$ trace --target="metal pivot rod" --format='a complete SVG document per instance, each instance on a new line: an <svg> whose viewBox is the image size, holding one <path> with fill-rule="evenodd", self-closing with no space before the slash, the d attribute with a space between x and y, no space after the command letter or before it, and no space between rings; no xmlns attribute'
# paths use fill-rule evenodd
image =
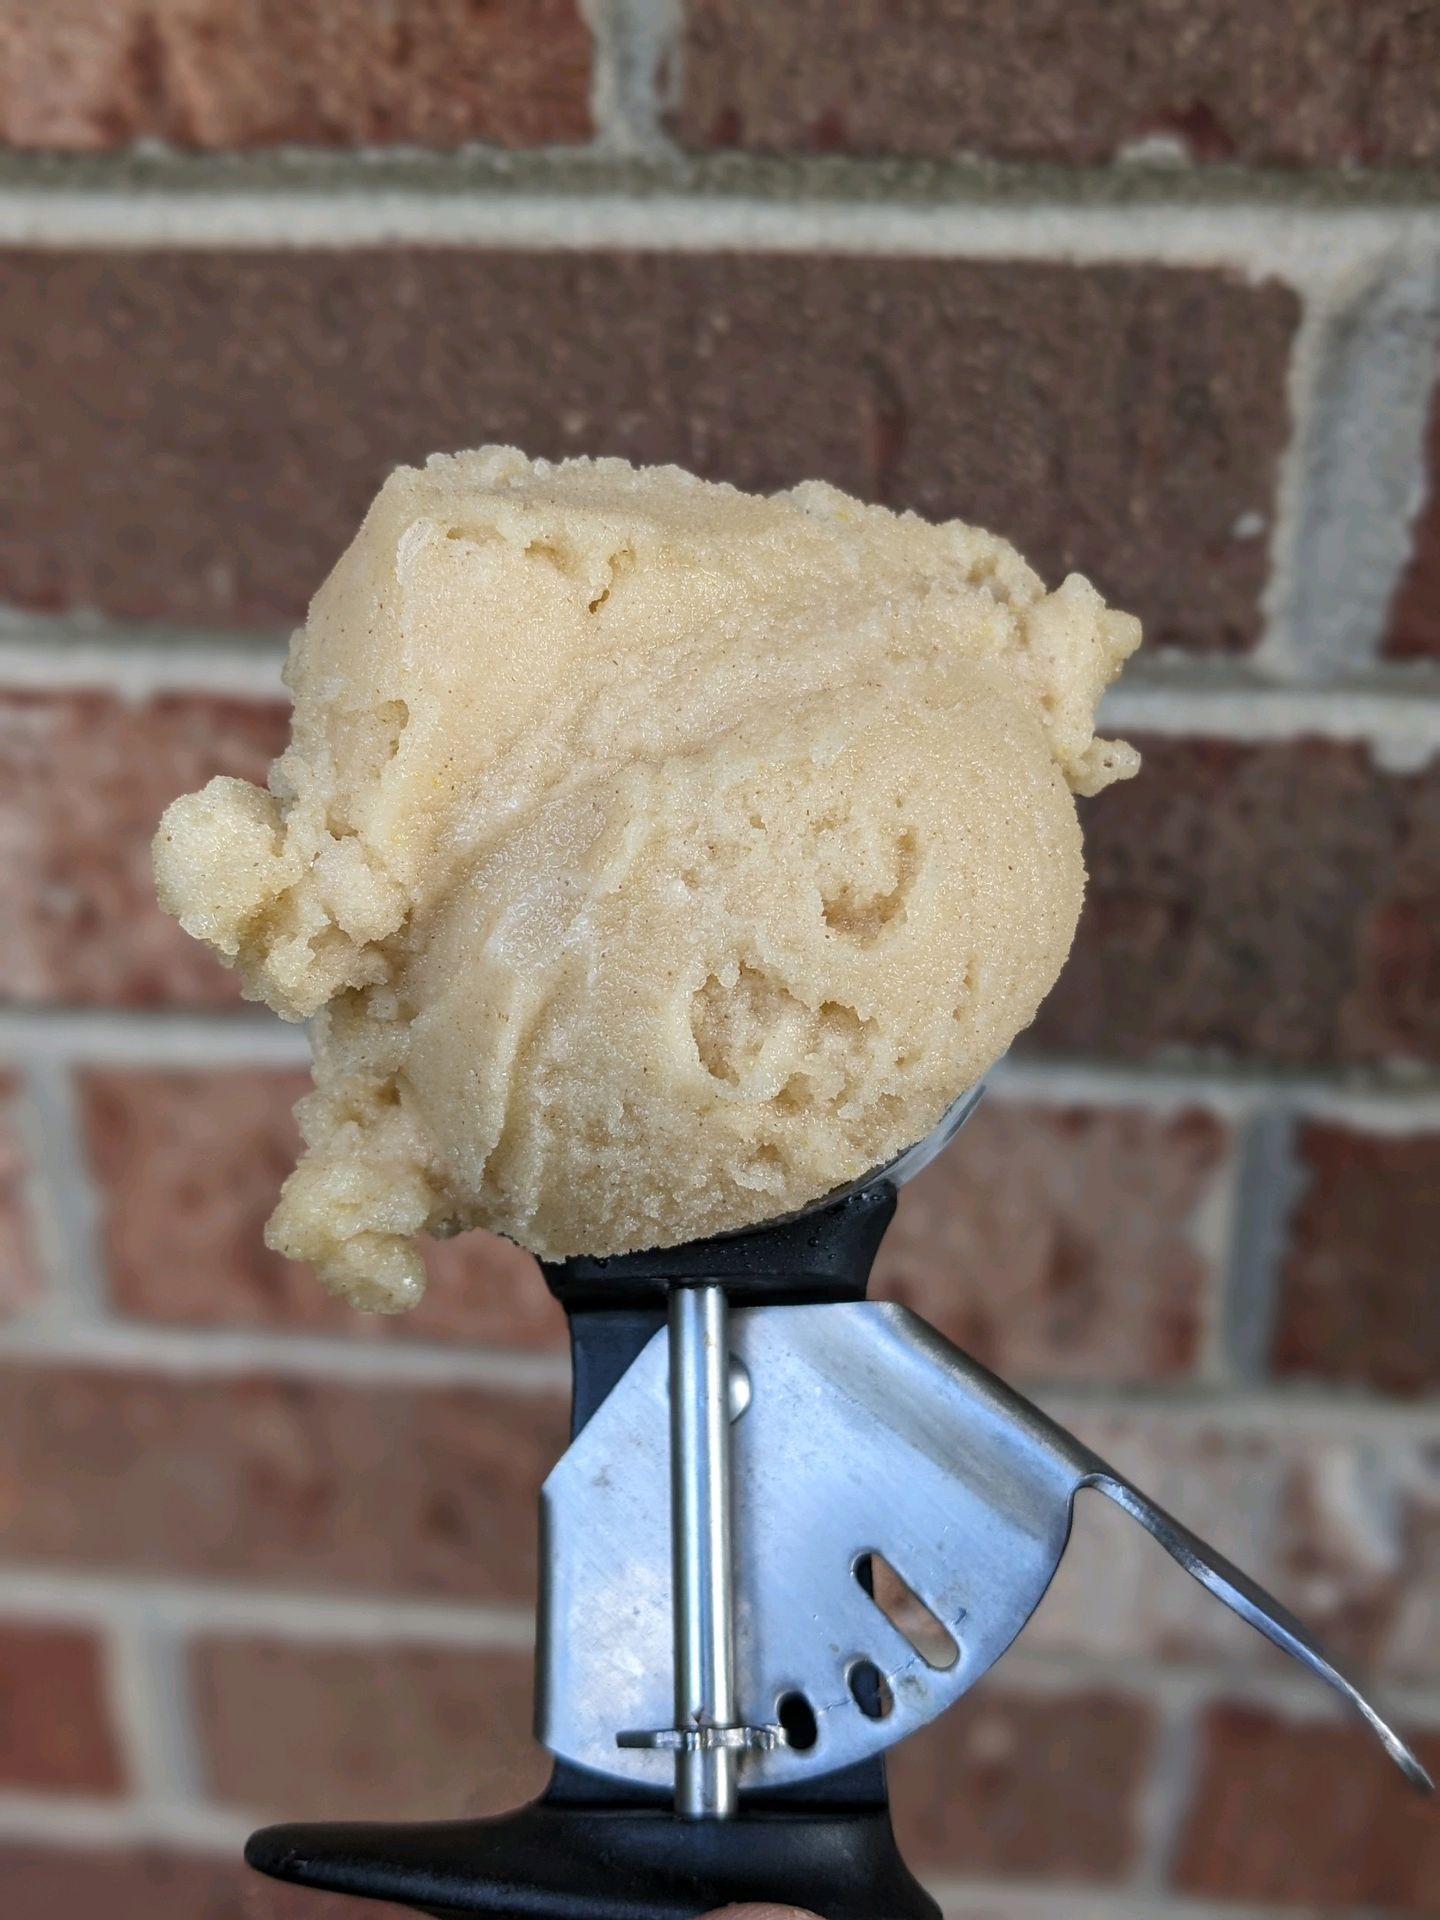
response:
<svg viewBox="0 0 1440 1920"><path fill-rule="evenodd" d="M734 1625L728 1303L721 1285L673 1286L669 1301L669 1363L671 1522L673 1580L675 1726L683 1732L733 1728L735 1722ZM675 1752L675 1809L683 1819L731 1819L737 1810L738 1751L723 1745L704 1744Z"/></svg>

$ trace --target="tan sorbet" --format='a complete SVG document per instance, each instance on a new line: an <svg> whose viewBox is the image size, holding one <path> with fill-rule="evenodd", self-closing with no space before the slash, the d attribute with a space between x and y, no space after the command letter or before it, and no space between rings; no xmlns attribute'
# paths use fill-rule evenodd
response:
<svg viewBox="0 0 1440 1920"><path fill-rule="evenodd" d="M671 1245L795 1210L876 1166L924 1134L1031 1019L1069 951L1085 878L1074 800L1136 770L1133 749L1093 738L1095 703L1140 636L1076 574L1051 594L1006 542L956 522L936 526L810 483L770 499L613 459L548 463L492 447L394 473L318 595L289 653L293 735L264 789L224 777L170 806L154 843L161 903L240 971L246 992L292 1020L314 1019L315 1090L298 1107L307 1151L285 1186L266 1238L362 1308L411 1306L424 1286L415 1236L484 1225L548 1257Z"/></svg>

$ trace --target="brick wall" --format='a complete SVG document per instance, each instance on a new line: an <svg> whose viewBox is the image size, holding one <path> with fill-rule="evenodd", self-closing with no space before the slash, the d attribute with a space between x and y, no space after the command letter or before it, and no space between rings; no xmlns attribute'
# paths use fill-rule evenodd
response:
<svg viewBox="0 0 1440 1920"><path fill-rule="evenodd" d="M486 439L668 459L761 487L819 473L875 499L990 521L1051 572L1076 564L1146 620L1151 646L1107 714L1146 747L1141 780L1086 807L1092 891L1070 971L957 1149L907 1193L882 1282L1025 1387L1308 1615L1440 1761L1440 613L1439 9L1430 4L912 0L750 7L737 0L421 0L398 7L249 0L0 1L0 831L9 886L0 939L0 1904L13 1920L297 1920L317 1907L242 1876L235 1846L257 1816L498 1809L542 1777L527 1731L536 1487L561 1438L566 1371L557 1316L527 1258L476 1237L441 1251L426 1306L406 1323L358 1321L260 1246L259 1228L289 1157L302 1049L153 909L145 846L161 804L215 770L257 775L284 732L277 668L283 636L391 463ZM894 1761L899 1827L956 1920L1184 1920L1435 1912L1440 1826L1318 1692L1190 1586L1124 1518L1096 1502L1032 1631L995 1677Z"/></svg>

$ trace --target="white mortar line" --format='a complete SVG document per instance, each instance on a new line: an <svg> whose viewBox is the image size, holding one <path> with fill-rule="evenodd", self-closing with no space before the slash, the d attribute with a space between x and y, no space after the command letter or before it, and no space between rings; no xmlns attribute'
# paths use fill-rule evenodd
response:
<svg viewBox="0 0 1440 1920"><path fill-rule="evenodd" d="M279 1333L159 1327L136 1323L55 1324L37 1320L0 1327L0 1365L148 1372L195 1380L267 1377L363 1386L371 1391L423 1388L529 1393L559 1397L569 1384L569 1361L563 1352L477 1350L461 1346L366 1342ZM1030 1380L1026 1389L1063 1425L1094 1428L1096 1422L1248 1434L1269 1433L1292 1439L1298 1431L1390 1445L1440 1443L1440 1403L1385 1400L1360 1391L1340 1395L1301 1386L1237 1393L1200 1381L1120 1384Z"/></svg>
<svg viewBox="0 0 1440 1920"><path fill-rule="evenodd" d="M187 1650L181 1638L163 1630L154 1611L112 1612L104 1617L112 1708L122 1743L132 1797L158 1810L203 1798L203 1774L188 1683Z"/></svg>
<svg viewBox="0 0 1440 1920"><path fill-rule="evenodd" d="M214 1586L173 1578L8 1566L0 1569L0 1619L60 1621L99 1628L156 1627L181 1640L199 1636L270 1638L308 1643L410 1647L433 1645L461 1650L533 1653L537 1626L528 1607L328 1593L316 1594L228 1583ZM1151 1696L1175 1712L1235 1698L1258 1701L1288 1716L1319 1723L1349 1720L1349 1711L1323 1683L1297 1667L1278 1662L1256 1638L1256 1659L1194 1660L1176 1664L1143 1654L1111 1655L1028 1647L1023 1639L981 1683L981 1688L1035 1695L1100 1691ZM1401 1718L1421 1726L1440 1725L1440 1680L1405 1678ZM1378 1688L1398 1695L1401 1679L1381 1674Z"/></svg>
<svg viewBox="0 0 1440 1920"><path fill-rule="evenodd" d="M673 151L661 125L661 102L657 89L662 73L674 78L678 49L678 5L671 0L580 0L581 10L590 27L594 43L591 102L598 150L604 154L658 156Z"/></svg>
<svg viewBox="0 0 1440 1920"><path fill-rule="evenodd" d="M1197 1106L1233 1120L1267 1107L1388 1135L1440 1129L1440 1076L1378 1075L1348 1068L1327 1074L1199 1059L1153 1065L1008 1057L986 1075L995 1099L1049 1105L1140 1106L1163 1116ZM74 1009L24 1009L0 1007L0 1066L59 1061L81 1066L203 1070L213 1067L304 1067L310 1060L304 1028L249 1010L232 1014Z"/></svg>
<svg viewBox="0 0 1440 1920"><path fill-rule="evenodd" d="M1138 1792L1135 1811L1136 1855L1130 1883L1143 1891L1158 1895L1173 1883L1173 1869L1185 1817L1190 1805L1199 1756L1199 1729L1197 1715L1190 1707L1167 1701L1157 1701L1151 1757Z"/></svg>
<svg viewBox="0 0 1440 1920"><path fill-rule="evenodd" d="M1178 1223L1183 1238L1202 1262L1201 1319L1195 1364L1201 1378L1220 1388L1229 1382L1231 1374L1225 1328L1234 1267L1244 1152L1243 1134L1231 1133L1225 1143L1222 1159L1188 1217Z"/></svg>
<svg viewBox="0 0 1440 1920"><path fill-rule="evenodd" d="M167 1805L138 1801L110 1801L15 1791L0 1791L0 1839L28 1844L103 1848L160 1843L182 1850L224 1854L235 1859L255 1824L254 1819L213 1808L182 1803Z"/></svg>
<svg viewBox="0 0 1440 1920"><path fill-rule="evenodd" d="M1411 522L1427 483L1424 447L1440 332L1440 264L1433 255L1420 258L1398 254L1364 261L1341 257L1330 284L1312 283L1291 363L1290 392L1294 429L1282 471L1271 575L1265 598L1267 632L1255 663L1270 672L1314 677L1342 673L1376 656L1395 589L1409 554Z"/></svg>
<svg viewBox="0 0 1440 1920"><path fill-rule="evenodd" d="M154 1371L193 1378L269 1377L364 1385L370 1389L427 1387L489 1390L541 1395L561 1393L569 1385L569 1358L561 1351L482 1349L458 1345L362 1341L265 1331L177 1328L117 1321L58 1322L40 1316L0 1325L0 1361L40 1366Z"/></svg>
<svg viewBox="0 0 1440 1920"><path fill-rule="evenodd" d="M1245 741L1287 740L1300 733L1368 743L1386 763L1401 769L1422 766L1440 750L1440 676L1402 668L1389 670L1389 685L1371 679L1305 687L1268 682L1250 667L1228 663L1173 663L1143 660L1104 697L1098 725L1104 730L1220 737ZM279 635L207 637L197 633L152 634L125 628L83 630L26 621L12 612L0 622L0 687L36 690L100 689L137 703L168 692L195 692L267 701L287 699L280 675L287 642Z"/></svg>
<svg viewBox="0 0 1440 1920"><path fill-rule="evenodd" d="M535 1618L528 1607L424 1600L402 1595L381 1598L333 1593L320 1595L232 1583L211 1585L174 1578L8 1566L0 1568L0 1619L64 1620L131 1635L159 1628L179 1642L201 1633L322 1643L439 1645L464 1649L530 1652L535 1646Z"/></svg>
<svg viewBox="0 0 1440 1920"><path fill-rule="evenodd" d="M593 130L593 148L598 152L625 152L629 144L629 120L625 90L624 63L616 17L619 10L618 0L578 0L578 9L591 35L589 104Z"/></svg>
<svg viewBox="0 0 1440 1920"><path fill-rule="evenodd" d="M647 183L628 189L526 190L463 179L401 181L360 172L321 184L198 186L118 179L114 186L20 185L0 186L0 245L119 250L156 247L345 249L396 244L591 251L606 248L685 252L744 250L1226 267L1257 280L1281 277L1298 286L1333 285L1337 273L1386 255L1422 255L1440 250L1440 207L1201 203L1186 198L1110 204L980 197L966 189L925 200L901 197L782 197L771 191L677 190Z"/></svg>
<svg viewBox="0 0 1440 1920"><path fill-rule="evenodd" d="M50 1118L36 1102L28 1073L15 1076L16 1090L7 1110L19 1136L22 1161L20 1180L22 1224L37 1263L42 1292L40 1300L27 1302L22 1310L28 1315L49 1312L55 1300L65 1298L71 1268L63 1210L57 1203L50 1171Z"/></svg>
<svg viewBox="0 0 1440 1920"><path fill-rule="evenodd" d="M1139 1106L1163 1116L1197 1107L1236 1123L1266 1109L1392 1137L1440 1129L1440 1086L1432 1075L1380 1079L1343 1069L1333 1074L1204 1062L1123 1065L1058 1059L1006 1058L985 1076L996 1097L1017 1102L1062 1106Z"/></svg>
<svg viewBox="0 0 1440 1920"><path fill-rule="evenodd" d="M1061 1693L1107 1692L1147 1697L1170 1715L1192 1714L1211 1704L1253 1703L1299 1724L1361 1725L1353 1710L1323 1680L1273 1652L1258 1634L1253 1637L1253 1657L1168 1663L1149 1654L1108 1655L1027 1648L1023 1638L978 1684L974 1698L979 1701L988 1686L1041 1697ZM1356 1670L1363 1684L1382 1698L1405 1724L1427 1730L1440 1725L1440 1682L1433 1674L1421 1676Z"/></svg>
<svg viewBox="0 0 1440 1920"><path fill-rule="evenodd" d="M105 1311L106 1293L99 1239L98 1202L85 1158L76 1090L68 1064L60 1058L31 1056L24 1065L33 1150L32 1181L47 1257L47 1287L44 1299L27 1319L27 1324L92 1319Z"/></svg>
<svg viewBox="0 0 1440 1920"><path fill-rule="evenodd" d="M100 635L46 634L44 628L20 629L12 616L0 629L0 688L43 691L101 690L137 704L159 694L180 691L271 701L288 699L281 678L286 644L277 638L207 640L201 636L137 638L122 633L112 640Z"/></svg>
<svg viewBox="0 0 1440 1920"><path fill-rule="evenodd" d="M1025 1390L1049 1415L1084 1438L1093 1438L1098 1428L1156 1432L1189 1430L1259 1436L1293 1442L1295 1437L1389 1447L1440 1445L1440 1401L1391 1401L1362 1390L1348 1391L1306 1384L1263 1389L1217 1388L1202 1380L1121 1384L1025 1381Z"/></svg>
<svg viewBox="0 0 1440 1920"><path fill-rule="evenodd" d="M1268 561L1260 601L1263 623L1258 654L1293 673L1302 652L1298 624L1306 589L1303 572L1317 500L1325 485L1314 471L1324 437L1319 424L1328 417L1328 398L1323 384L1331 369L1331 343L1336 331L1336 310L1345 303L1341 290L1348 279L1363 278L1376 272L1374 256L1361 262L1340 261L1330 275L1312 274L1303 297L1300 320L1285 372L1290 431L1279 462L1268 534ZM1333 670L1332 659L1322 663Z"/></svg>
<svg viewBox="0 0 1440 1920"><path fill-rule="evenodd" d="M1216 1375L1258 1385L1265 1379L1291 1219L1304 1184L1296 1153L1294 1118L1281 1112L1254 1114L1241 1125L1237 1145L1238 1178L1229 1257L1222 1265L1223 1283L1218 1299L1214 1330Z"/></svg>
<svg viewBox="0 0 1440 1920"><path fill-rule="evenodd" d="M305 1028L267 1014L245 1011L227 1014L156 1013L145 1011L19 1009L0 1007L0 1061L18 1065L60 1061L82 1066L147 1068L154 1070L221 1067L291 1068L309 1065L310 1055Z"/></svg>
<svg viewBox="0 0 1440 1920"><path fill-rule="evenodd" d="M1097 721L1098 731L1217 738L1247 743L1288 742L1304 735L1367 744L1380 767L1398 774L1422 770L1440 751L1440 695L1425 676L1399 674L1393 687L1340 683L1321 687L1275 686L1238 674L1228 684L1156 675L1122 682L1103 697Z"/></svg>
<svg viewBox="0 0 1440 1920"><path fill-rule="evenodd" d="M58 1621L99 1628L152 1626L183 1639L202 1635L380 1646L436 1645L463 1650L533 1652L536 1634L534 1615L528 1607L330 1593L319 1594L237 1584L209 1585L173 1577L7 1566L0 1569L0 1619ZM980 1685L1024 1694L1106 1691L1154 1696L1176 1711L1231 1698L1254 1699L1302 1719L1345 1721L1348 1711L1322 1683L1294 1666L1275 1663L1257 1638L1255 1660L1231 1659L1171 1663L1141 1654L1111 1655L1028 1647L1023 1639ZM1421 1725L1440 1724L1440 1681L1406 1681L1402 1717ZM1381 1675L1379 1686L1395 1690L1398 1679Z"/></svg>

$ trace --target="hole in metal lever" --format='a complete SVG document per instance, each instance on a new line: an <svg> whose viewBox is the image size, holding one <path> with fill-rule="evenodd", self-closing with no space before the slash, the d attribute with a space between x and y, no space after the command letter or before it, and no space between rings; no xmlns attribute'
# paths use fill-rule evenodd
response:
<svg viewBox="0 0 1440 1920"><path fill-rule="evenodd" d="M818 1727L814 1711L808 1698L802 1692L790 1691L781 1696L777 1703L776 1716L786 1736L786 1743L793 1751L807 1751L815 1747L818 1737Z"/></svg>
<svg viewBox="0 0 1440 1920"><path fill-rule="evenodd" d="M873 1661L862 1658L852 1663L846 1675L851 1694L860 1710L869 1720L881 1720L888 1717L894 1707L894 1697L888 1682Z"/></svg>
<svg viewBox="0 0 1440 1920"><path fill-rule="evenodd" d="M858 1557L853 1568L856 1581L901 1635L930 1667L945 1672L954 1666L959 1656L959 1647L952 1634L888 1561L878 1552L870 1550Z"/></svg>

